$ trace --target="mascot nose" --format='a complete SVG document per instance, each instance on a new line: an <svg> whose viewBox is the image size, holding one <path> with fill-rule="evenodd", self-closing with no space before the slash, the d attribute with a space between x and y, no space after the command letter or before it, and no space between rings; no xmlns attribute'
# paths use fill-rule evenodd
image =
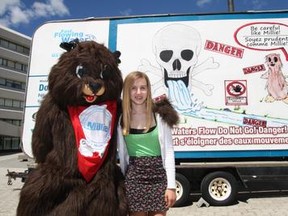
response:
<svg viewBox="0 0 288 216"><path fill-rule="evenodd" d="M101 83L89 83L90 88L93 92L95 94L96 93L101 89L102 85Z"/></svg>

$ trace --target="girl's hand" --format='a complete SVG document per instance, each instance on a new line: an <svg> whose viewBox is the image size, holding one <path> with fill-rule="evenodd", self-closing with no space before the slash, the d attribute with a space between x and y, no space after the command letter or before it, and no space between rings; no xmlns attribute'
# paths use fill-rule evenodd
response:
<svg viewBox="0 0 288 216"><path fill-rule="evenodd" d="M176 199L176 189L167 189L165 193L165 197L166 207L168 208L172 207L175 203Z"/></svg>

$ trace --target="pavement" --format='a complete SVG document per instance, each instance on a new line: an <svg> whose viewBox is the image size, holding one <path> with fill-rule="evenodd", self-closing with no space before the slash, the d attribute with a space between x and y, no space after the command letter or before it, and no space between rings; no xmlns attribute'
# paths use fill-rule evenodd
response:
<svg viewBox="0 0 288 216"><path fill-rule="evenodd" d="M182 207L172 208L168 211L167 216L240 216L288 216L288 191L283 190L283 191L276 190L274 191L251 191L241 192L238 197L238 202L230 206L211 206L207 207L203 204L200 208L197 203L200 198L200 194L191 194L190 199L186 206ZM19 194L23 185L21 178L12 179L12 185L8 185L7 169L10 171L19 172L23 172L27 170L28 164L33 163L33 160L24 161L20 159L23 153L16 153L8 155L0 155L0 216L15 216L19 198Z"/></svg>
<svg viewBox="0 0 288 216"><path fill-rule="evenodd" d="M8 180L7 173L7 168L10 171L20 172L24 172L27 168L27 163L29 163L29 161L20 161L18 160L18 156L23 155L23 153L16 153L12 154L6 155L1 155L0 158L0 215L3 216L15 216L16 214L16 210L19 198L19 194L22 187L23 186L23 182L21 182L21 179L12 180L12 185L7 184Z"/></svg>

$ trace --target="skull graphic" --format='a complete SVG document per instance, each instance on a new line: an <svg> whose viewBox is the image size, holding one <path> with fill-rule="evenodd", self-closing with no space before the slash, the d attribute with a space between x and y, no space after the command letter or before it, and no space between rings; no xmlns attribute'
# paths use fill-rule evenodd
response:
<svg viewBox="0 0 288 216"><path fill-rule="evenodd" d="M181 112L194 112L201 109L202 103L195 96L192 89L195 87L203 91L207 95L211 95L214 87L213 85L204 83L199 80L195 79L196 75L208 69L216 69L219 65L211 56L199 64L198 61L201 49L201 36L197 30L189 26L178 23L173 23L158 30L153 37L152 46L156 61L159 67L153 66L148 60L144 59L141 60L141 65L139 66L139 70L147 73L152 77L154 82L152 84L154 92L159 92L164 89L168 91L168 96L171 101L177 110Z"/></svg>
<svg viewBox="0 0 288 216"><path fill-rule="evenodd" d="M161 69L164 73L164 78L166 87L168 87L167 82L169 80L182 80L187 88L189 85L189 74L193 69L197 63L200 51L201 45L201 38L198 32L194 28L181 24L173 24L165 27L159 30L156 34L153 41L153 51L156 57L156 62L160 65Z"/></svg>

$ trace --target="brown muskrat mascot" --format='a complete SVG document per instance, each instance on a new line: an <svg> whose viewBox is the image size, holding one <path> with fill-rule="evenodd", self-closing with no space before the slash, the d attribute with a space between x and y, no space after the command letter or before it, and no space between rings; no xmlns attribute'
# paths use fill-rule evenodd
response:
<svg viewBox="0 0 288 216"><path fill-rule="evenodd" d="M120 52L116 51L112 53L104 45L91 41L80 42L75 40L68 43L63 43L59 45L66 50L52 68L48 77L48 92L45 96L37 113L35 126L32 137L32 150L37 166L28 176L20 193L20 199L17 209L17 216L40 216L44 215L71 216L127 216L127 210L124 185L124 178L117 164L117 150L116 135L118 118L121 112L121 95L123 80L118 67Z"/></svg>

